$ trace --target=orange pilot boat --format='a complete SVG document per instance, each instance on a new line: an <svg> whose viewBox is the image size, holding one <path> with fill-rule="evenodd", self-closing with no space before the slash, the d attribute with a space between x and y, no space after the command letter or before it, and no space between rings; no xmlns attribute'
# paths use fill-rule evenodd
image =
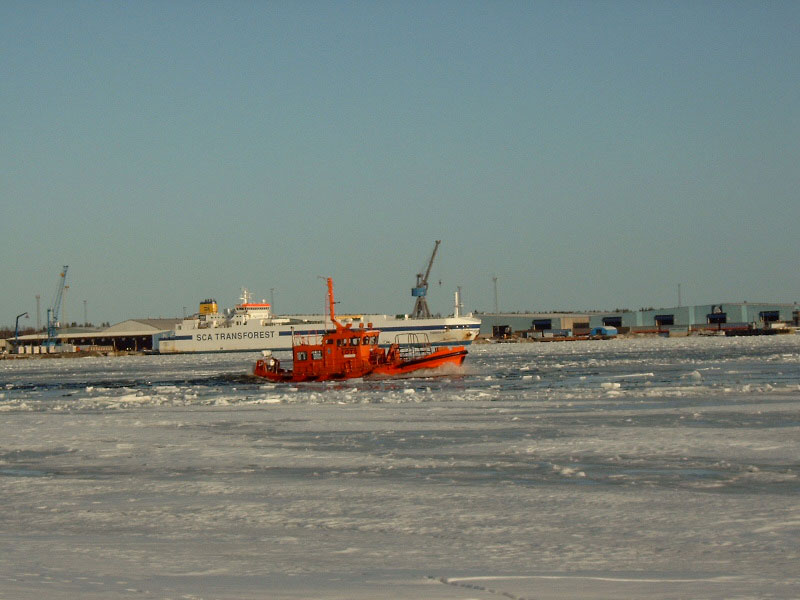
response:
<svg viewBox="0 0 800 600"><path fill-rule="evenodd" d="M253 372L256 376L279 382L299 382L340 380L370 376L382 376L386 377L406 374L423 369L434 369L447 365L461 365L468 351L462 346L432 350L430 344L414 336L406 344L394 343L386 350L378 345L380 330L361 327L353 329L351 325L344 326L336 320L334 312L334 299L332 278L327 278L330 317L336 329L312 340L305 337L293 338L292 349L292 369L286 369L281 366L280 361L269 354L257 361Z"/></svg>

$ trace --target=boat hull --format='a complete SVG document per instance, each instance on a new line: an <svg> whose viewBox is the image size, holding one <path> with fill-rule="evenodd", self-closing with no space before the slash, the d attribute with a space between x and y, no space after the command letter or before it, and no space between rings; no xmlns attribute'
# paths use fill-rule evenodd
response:
<svg viewBox="0 0 800 600"><path fill-rule="evenodd" d="M275 371L269 369L264 360L258 360L252 373L257 377L264 378L277 383L296 383L313 382L338 381L355 378L360 378L370 374L371 369L352 370L347 372L339 372L299 375L290 370L282 370Z"/></svg>
<svg viewBox="0 0 800 600"><path fill-rule="evenodd" d="M429 354L417 358L378 366L369 374L375 376L385 376L389 377L408 374L420 370L428 370L437 369L447 365L458 366L462 365L467 354L467 351L463 346L455 348L441 348Z"/></svg>
<svg viewBox="0 0 800 600"><path fill-rule="evenodd" d="M367 377L389 377L405 375L421 370L430 371L446 366L461 366L468 352L464 346L451 348L441 348L414 358L404 359L390 353L389 357L383 362L376 365L365 362L351 364L346 368L323 371L315 373L301 373L280 368L278 363L273 362L271 368L268 360L262 359L257 361L253 370L253 376L264 378L277 383L294 383L336 381Z"/></svg>

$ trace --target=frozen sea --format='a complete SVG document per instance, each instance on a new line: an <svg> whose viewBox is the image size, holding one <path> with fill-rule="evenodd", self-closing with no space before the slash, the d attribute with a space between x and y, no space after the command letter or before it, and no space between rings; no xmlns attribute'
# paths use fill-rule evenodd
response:
<svg viewBox="0 0 800 600"><path fill-rule="evenodd" d="M754 338L674 338L472 346L464 368L441 377L286 386L267 384L247 376L256 354L0 361L0 599L245 598L544 600L574 598L800 598L800 334Z"/></svg>

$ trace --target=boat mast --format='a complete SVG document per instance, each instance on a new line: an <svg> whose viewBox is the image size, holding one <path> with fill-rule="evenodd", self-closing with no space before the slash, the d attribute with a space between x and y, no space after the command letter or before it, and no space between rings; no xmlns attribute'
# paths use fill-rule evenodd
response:
<svg viewBox="0 0 800 600"><path fill-rule="evenodd" d="M442 240L436 240L435 245L424 276L420 272L417 275L416 287L412 288L412 296L417 297L412 315L413 318L430 318L431 314L427 304L426 297L428 285L428 280L433 262L440 244Z"/></svg>
<svg viewBox="0 0 800 600"><path fill-rule="evenodd" d="M335 304L334 297L332 278L328 277L327 280L329 307L330 317L333 323L337 330L338 330L344 327L335 319L334 304Z"/></svg>

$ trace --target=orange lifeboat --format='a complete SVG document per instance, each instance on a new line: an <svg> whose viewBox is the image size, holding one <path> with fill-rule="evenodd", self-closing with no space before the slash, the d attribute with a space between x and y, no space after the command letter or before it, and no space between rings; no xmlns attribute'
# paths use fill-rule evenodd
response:
<svg viewBox="0 0 800 600"><path fill-rule="evenodd" d="M292 340L292 369L282 368L279 360L269 355L257 361L253 375L277 382L299 382L340 380L365 377L370 375L385 376L401 375L424 369L434 369L447 365L461 365L468 351L462 346L432 350L429 344L415 340L408 344L392 344L387 351L378 345L380 330L365 328L352 329L351 325L344 326L336 320L334 312L334 299L332 278L327 278L330 316L336 330L313 340L302 338Z"/></svg>

